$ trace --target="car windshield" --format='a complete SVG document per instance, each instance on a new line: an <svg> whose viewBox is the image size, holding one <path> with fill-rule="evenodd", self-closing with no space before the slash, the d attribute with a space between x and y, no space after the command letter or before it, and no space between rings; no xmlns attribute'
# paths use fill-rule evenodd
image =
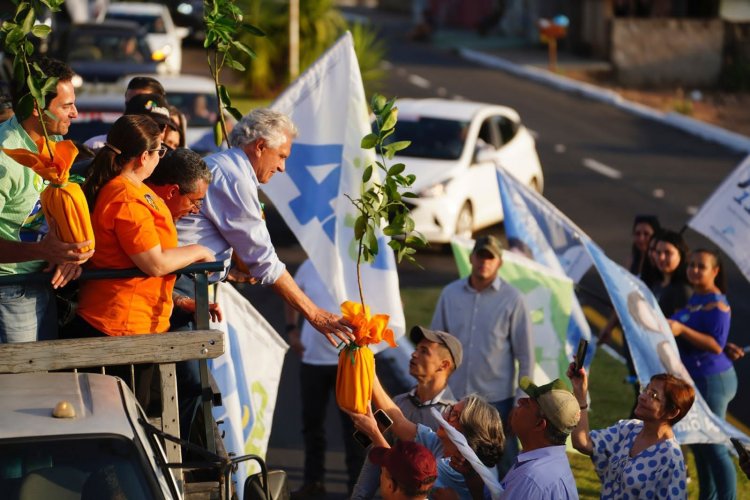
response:
<svg viewBox="0 0 750 500"><path fill-rule="evenodd" d="M91 437L72 436L68 437L41 437L0 441L0 490L5 492L20 491L22 498L68 498L72 495L83 500L119 498L130 499L154 499L155 478L149 479L145 474L139 454L134 444L124 438L103 436Z"/></svg>
<svg viewBox="0 0 750 500"><path fill-rule="evenodd" d="M411 141L411 145L406 149L399 152L400 156L436 159L455 160L460 157L464 147L466 131L470 122L445 119L422 117L415 119L399 117L395 132L386 139L387 143L398 141Z"/></svg>
<svg viewBox="0 0 750 500"><path fill-rule="evenodd" d="M134 22L143 27L145 27L148 33L161 34L167 33L163 19L159 16L145 14L127 13L116 13L108 12L105 19L112 20L129 21Z"/></svg>
<svg viewBox="0 0 750 500"><path fill-rule="evenodd" d="M142 63L150 61L150 55L144 39L140 38L134 33L113 31L107 32L103 31L91 32L84 30L73 30L70 35L69 44L70 50L67 58L68 62L91 62L96 61Z"/></svg>
<svg viewBox="0 0 750 500"><path fill-rule="evenodd" d="M208 127L214 125L217 119L217 102L216 95L212 93L180 92L175 92L169 91L168 98L169 103L177 107L185 115L188 127Z"/></svg>

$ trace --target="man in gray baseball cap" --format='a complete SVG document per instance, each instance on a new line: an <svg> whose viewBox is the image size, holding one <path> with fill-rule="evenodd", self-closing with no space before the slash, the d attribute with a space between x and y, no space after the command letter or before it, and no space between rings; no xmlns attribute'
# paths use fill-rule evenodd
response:
<svg viewBox="0 0 750 500"><path fill-rule="evenodd" d="M411 329L409 339L417 347L423 338L429 341L445 348L450 355L451 360L453 364L451 372L460 367L463 357L463 351L461 343L456 337L446 332L434 330L430 330L424 327L417 325Z"/></svg>
<svg viewBox="0 0 750 500"><path fill-rule="evenodd" d="M416 386L409 391L396 396L392 399L408 420L415 423L420 423L436 431L439 424L431 411L434 409L441 413L448 406L456 402L448 386L448 379L462 363L463 353L461 342L451 334L441 331L431 330L421 326L416 326L411 329L409 336L415 347L409 363L409 372L417 381ZM380 467L366 460L351 497L352 500L368 499L374 496L380 484Z"/></svg>

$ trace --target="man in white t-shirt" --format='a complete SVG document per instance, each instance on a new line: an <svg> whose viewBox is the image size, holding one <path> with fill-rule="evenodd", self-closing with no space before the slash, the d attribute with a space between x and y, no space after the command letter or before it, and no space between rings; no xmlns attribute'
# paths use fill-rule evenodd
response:
<svg viewBox="0 0 750 500"><path fill-rule="evenodd" d="M326 447L325 424L328 401L335 391L338 359L338 350L307 321L303 321L300 329L301 314L285 302L286 331L291 349L301 357L300 376L302 411L302 429L305 447L304 482L303 487L292 493L292 498L325 498L325 457ZM306 259L301 265L294 276L295 282L316 305L328 311L338 310L339 306L331 295L310 260ZM345 446L345 460L348 476L347 486L350 495L355 484L366 455L365 450L352 437L354 429L351 419L339 409L343 439Z"/></svg>

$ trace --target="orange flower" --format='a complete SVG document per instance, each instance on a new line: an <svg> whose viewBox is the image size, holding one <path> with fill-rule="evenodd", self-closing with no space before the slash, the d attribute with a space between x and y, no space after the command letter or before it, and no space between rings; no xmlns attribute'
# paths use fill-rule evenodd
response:
<svg viewBox="0 0 750 500"><path fill-rule="evenodd" d="M19 163L32 169L51 185L41 193L41 204L46 217L55 220L58 235L64 242L73 243L90 240L93 245L79 250L82 254L94 248L94 236L88 206L80 186L72 182L68 182L70 169L78 151L72 141L66 140L58 142L49 141L49 150L46 141L42 138L37 143L39 154L25 149L2 149L3 152Z"/></svg>
<svg viewBox="0 0 750 500"><path fill-rule="evenodd" d="M389 315L379 314L372 317L369 307L356 302L346 301L340 305L343 317L354 325L354 329L355 343L360 346L378 343L384 339L391 347L396 347L393 331L387 327L389 319Z"/></svg>

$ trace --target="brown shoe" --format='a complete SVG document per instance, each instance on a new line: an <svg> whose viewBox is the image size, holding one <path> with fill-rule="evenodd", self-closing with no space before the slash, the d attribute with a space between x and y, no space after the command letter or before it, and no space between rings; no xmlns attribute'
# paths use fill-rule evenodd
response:
<svg viewBox="0 0 750 500"><path fill-rule="evenodd" d="M323 483L319 481L310 483L304 484L301 488L291 493L291 499L300 499L323 498L325 497L326 493L325 487Z"/></svg>

